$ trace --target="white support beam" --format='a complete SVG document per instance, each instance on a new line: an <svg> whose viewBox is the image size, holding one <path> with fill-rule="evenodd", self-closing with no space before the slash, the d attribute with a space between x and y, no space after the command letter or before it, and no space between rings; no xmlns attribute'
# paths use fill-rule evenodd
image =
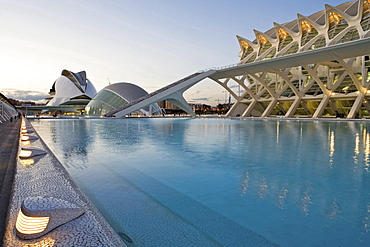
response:
<svg viewBox="0 0 370 247"><path fill-rule="evenodd" d="M300 104L301 100L301 98L297 96L294 101L292 105L291 105L289 109L285 115L285 117L293 117L297 109Z"/></svg>
<svg viewBox="0 0 370 247"><path fill-rule="evenodd" d="M271 113L274 108L278 102L278 100L277 99L273 99L269 104L268 106L262 114L261 117L268 117Z"/></svg>
<svg viewBox="0 0 370 247"><path fill-rule="evenodd" d="M348 115L347 116L348 119L351 119L356 118L357 115L365 98L365 93L359 93L359 94L356 99Z"/></svg>
<svg viewBox="0 0 370 247"><path fill-rule="evenodd" d="M325 94L318 107L312 117L315 118L317 118L321 117L325 109L329 102L330 98L329 96Z"/></svg>

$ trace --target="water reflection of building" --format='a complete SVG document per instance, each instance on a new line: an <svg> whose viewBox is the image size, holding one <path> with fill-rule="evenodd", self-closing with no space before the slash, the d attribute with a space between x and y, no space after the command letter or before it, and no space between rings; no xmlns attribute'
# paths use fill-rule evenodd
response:
<svg viewBox="0 0 370 247"><path fill-rule="evenodd" d="M62 152L63 157L62 157L65 161L64 163L67 168L72 167L78 169L84 169L88 166L89 162L88 158L88 154L91 150L91 144L94 142L95 136L94 132L90 131L90 121L66 120L60 121L50 121L41 123L44 125L49 124L49 126L46 130L50 131L49 135L54 143L54 145L58 145Z"/></svg>
<svg viewBox="0 0 370 247"><path fill-rule="evenodd" d="M253 140L253 151L248 158L248 163L254 164L241 169L240 192L242 197L256 197L262 200L273 201L275 206L282 210L292 210L292 205L297 207L303 217L313 214L321 214L331 221L346 217L353 212L362 212L356 220L363 223L363 230L368 233L369 229L368 223L370 214L368 203L370 199L367 189L370 185L369 176L370 124L366 123L344 122L307 122L303 121L285 122L273 122L269 121L258 127L258 131L251 131L248 139ZM270 137L267 142L261 139L266 133ZM267 155L268 151L273 149L273 155ZM245 149L252 149L249 144ZM256 126L250 128L256 130ZM274 124L279 128L274 128Z"/></svg>

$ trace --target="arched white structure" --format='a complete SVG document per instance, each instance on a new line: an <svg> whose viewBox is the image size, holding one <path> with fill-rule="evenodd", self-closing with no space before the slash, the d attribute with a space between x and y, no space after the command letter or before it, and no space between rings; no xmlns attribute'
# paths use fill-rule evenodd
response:
<svg viewBox="0 0 370 247"><path fill-rule="evenodd" d="M265 32L255 31L256 39L252 41L237 36L241 49L239 53L240 59L239 66L230 69L222 70L210 77L223 87L235 98L236 102L228 113L227 116L256 116L267 117L271 116L292 117L344 117L349 118L370 117L369 89L370 83L370 51L367 44L370 33L370 1L366 0L345 2L335 7L326 5L324 10L308 16L297 15L296 20L283 24L274 23L274 27ZM231 82L236 83L244 90L243 94L239 96L229 86Z"/></svg>
<svg viewBox="0 0 370 247"><path fill-rule="evenodd" d="M86 73L87 72L83 71L76 73L67 70L63 70L60 77L55 81L49 93L51 97L47 105L48 106L74 105L81 105L83 109L84 107L97 93L95 88L91 82L86 78Z"/></svg>
<svg viewBox="0 0 370 247"><path fill-rule="evenodd" d="M141 97L148 95L148 94L145 90L138 86L130 83L115 83L105 87L105 88L100 91L96 95L88 104L85 108L86 115L91 116L102 116L111 111L119 108ZM138 109L141 113L147 116L155 114L161 114L161 109L155 102L142 108Z"/></svg>

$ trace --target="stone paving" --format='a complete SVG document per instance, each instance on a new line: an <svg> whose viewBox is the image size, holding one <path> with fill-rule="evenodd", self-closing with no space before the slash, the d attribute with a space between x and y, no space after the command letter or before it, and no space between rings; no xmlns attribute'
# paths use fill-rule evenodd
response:
<svg viewBox="0 0 370 247"><path fill-rule="evenodd" d="M19 141L19 151L23 147L30 147L45 150L48 154L26 159L21 159L17 158L16 173L14 177L13 186L8 212L7 224L4 237L4 246L126 246L119 236L115 232L100 214L94 206L78 187L70 177L68 173L44 143L41 139L29 141ZM32 240L22 240L16 234L15 225L17 216L23 201L31 197L41 197L56 198L79 205L84 209L85 213L78 217L56 228L45 235ZM29 135L38 137L36 132ZM31 127L26 120L26 126Z"/></svg>
<svg viewBox="0 0 370 247"><path fill-rule="evenodd" d="M0 124L0 244L3 240L3 235L6 225L6 219L9 202L14 174L14 171L16 163L16 156L18 151L18 147L20 131L20 126L21 122L18 118L11 121L13 122L8 121Z"/></svg>

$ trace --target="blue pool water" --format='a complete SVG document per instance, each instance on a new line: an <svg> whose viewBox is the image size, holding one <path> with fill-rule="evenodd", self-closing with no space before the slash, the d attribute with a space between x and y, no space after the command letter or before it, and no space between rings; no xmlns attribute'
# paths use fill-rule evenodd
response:
<svg viewBox="0 0 370 247"><path fill-rule="evenodd" d="M351 246L370 246L370 123L366 122L245 120L213 119L146 119L32 120L32 125L69 172L73 178L113 227L124 238L129 246Z"/></svg>

